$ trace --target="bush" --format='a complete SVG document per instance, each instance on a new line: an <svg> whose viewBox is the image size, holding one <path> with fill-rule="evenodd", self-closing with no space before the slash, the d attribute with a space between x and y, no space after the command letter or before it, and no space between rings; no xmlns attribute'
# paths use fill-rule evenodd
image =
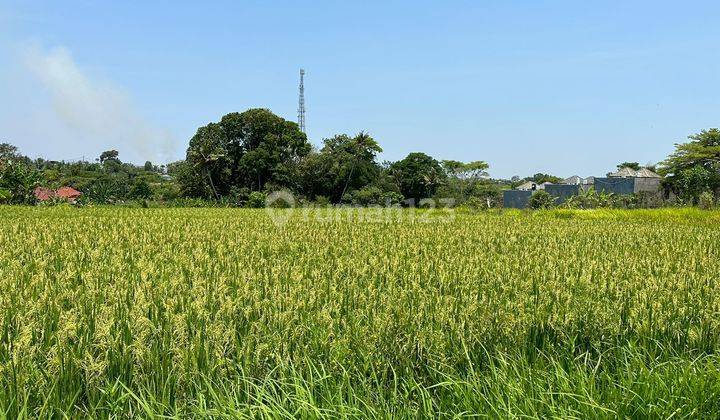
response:
<svg viewBox="0 0 720 420"><path fill-rule="evenodd" d="M464 202L462 206L473 210L480 210L487 209L488 207L487 202L477 197L470 197Z"/></svg>
<svg viewBox="0 0 720 420"><path fill-rule="evenodd" d="M611 200L610 207L613 208L628 209L632 209L637 207L637 199L635 195L613 195Z"/></svg>
<svg viewBox="0 0 720 420"><path fill-rule="evenodd" d="M392 191L388 191L383 193L381 197L381 204L386 206L399 205L403 202L404 196L397 192Z"/></svg>
<svg viewBox="0 0 720 420"><path fill-rule="evenodd" d="M351 200L352 204L364 206L371 205L380 204L382 192L378 187L368 186L353 192Z"/></svg>
<svg viewBox="0 0 720 420"><path fill-rule="evenodd" d="M152 197L153 193L148 182L143 179L138 179L132 187L129 192L129 196L133 198L142 200L146 200Z"/></svg>
<svg viewBox="0 0 720 420"><path fill-rule="evenodd" d="M232 187L229 192L226 198L232 205L236 206L240 206L248 201L250 193L250 189L243 187Z"/></svg>
<svg viewBox="0 0 720 420"><path fill-rule="evenodd" d="M503 200L503 192L499 185L491 183L478 183L473 187L468 200L474 197L479 199L483 204L483 208L496 207L501 207Z"/></svg>
<svg viewBox="0 0 720 420"><path fill-rule="evenodd" d="M246 207L251 208L264 208L267 196L264 192L258 191L254 191L249 194L246 204Z"/></svg>
<svg viewBox="0 0 720 420"><path fill-rule="evenodd" d="M9 202L12 197L12 194L10 190L2 188L0 188L0 203L4 204L5 203Z"/></svg>
<svg viewBox="0 0 720 420"><path fill-rule="evenodd" d="M662 193L652 192L640 192L635 194L636 198L636 202L637 208L660 208L666 205L666 203L663 197Z"/></svg>
<svg viewBox="0 0 720 420"><path fill-rule="evenodd" d="M712 193L708 191L701 193L698 198L698 207L702 209L707 210L711 209L714 205L714 197Z"/></svg>
<svg viewBox="0 0 720 420"><path fill-rule="evenodd" d="M89 201L98 204L113 204L126 198L128 191L127 181L118 176L104 176L104 177L93 180L85 192Z"/></svg>
<svg viewBox="0 0 720 420"><path fill-rule="evenodd" d="M533 209L545 209L552 208L555 203L555 198L550 195L550 194L543 190L539 190L534 193L531 197L528 203L529 207Z"/></svg>
<svg viewBox="0 0 720 420"><path fill-rule="evenodd" d="M179 187L175 183L166 183L158 184L153 186L154 194L159 200L165 201L169 201L174 200L180 198L181 194Z"/></svg>
<svg viewBox="0 0 720 420"><path fill-rule="evenodd" d="M327 197L320 195L315 197L315 206L318 207L327 207L331 205L330 201Z"/></svg>
<svg viewBox="0 0 720 420"><path fill-rule="evenodd" d="M631 208L635 206L636 199L631 196L618 196L612 193L607 193L603 191L599 192L592 188L591 188L586 191L581 191L578 195L570 197L561 207L572 209L585 209L608 208L620 207L621 208Z"/></svg>
<svg viewBox="0 0 720 420"><path fill-rule="evenodd" d="M307 200L302 196L295 196L290 190L284 189L278 189L268 194L271 202L267 203L267 198L265 201L265 207L276 208L292 208L298 205L303 205L301 204Z"/></svg>

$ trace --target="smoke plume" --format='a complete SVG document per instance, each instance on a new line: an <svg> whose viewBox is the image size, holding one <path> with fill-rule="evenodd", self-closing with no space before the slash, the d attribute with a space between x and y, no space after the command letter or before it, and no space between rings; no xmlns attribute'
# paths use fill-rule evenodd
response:
<svg viewBox="0 0 720 420"><path fill-rule="evenodd" d="M166 162L172 156L174 141L169 130L159 128L150 124L135 107L127 94L120 88L109 83L90 78L77 64L68 50L62 47L57 47L46 51L38 47L30 47L25 54L25 63L32 74L36 76L50 95L54 111L62 122L72 129L81 137L89 139L93 145L101 145L114 148L120 151L120 157L139 162L146 160L157 162Z"/></svg>

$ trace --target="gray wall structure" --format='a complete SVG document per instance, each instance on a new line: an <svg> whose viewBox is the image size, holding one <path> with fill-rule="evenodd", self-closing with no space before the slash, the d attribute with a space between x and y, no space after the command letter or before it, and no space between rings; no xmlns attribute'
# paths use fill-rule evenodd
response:
<svg viewBox="0 0 720 420"><path fill-rule="evenodd" d="M606 194L612 193L618 195L629 195L635 192L635 178L599 178L595 178L594 188L597 193L605 192Z"/></svg>
<svg viewBox="0 0 720 420"><path fill-rule="evenodd" d="M513 208L522 209L527 208L529 200L533 193L533 191L519 190L507 190L503 192L503 208Z"/></svg>
<svg viewBox="0 0 720 420"><path fill-rule="evenodd" d="M594 188L596 192L601 193L620 195L630 195L636 193L660 193L661 189L661 178L647 177L607 177L603 178L594 178ZM581 190L586 190L585 186L581 185L567 184L545 184L543 189L555 199L555 204L561 204L565 202L570 198L579 194ZM530 198L535 191L521 190L507 190L503 192L503 206L506 208L512 208L523 209L528 207L528 203Z"/></svg>
<svg viewBox="0 0 720 420"><path fill-rule="evenodd" d="M555 204L562 204L570 198L579 194L580 189L581 185L569 184L549 184L545 186L545 191L555 198Z"/></svg>
<svg viewBox="0 0 720 420"><path fill-rule="evenodd" d="M661 189L661 178L653 178L640 177L635 178L634 193L660 193Z"/></svg>
<svg viewBox="0 0 720 420"><path fill-rule="evenodd" d="M617 195L629 195L635 193L659 193L661 190L661 178L639 177L617 178L612 177L608 178L595 178L595 182L594 186L596 192L613 193Z"/></svg>

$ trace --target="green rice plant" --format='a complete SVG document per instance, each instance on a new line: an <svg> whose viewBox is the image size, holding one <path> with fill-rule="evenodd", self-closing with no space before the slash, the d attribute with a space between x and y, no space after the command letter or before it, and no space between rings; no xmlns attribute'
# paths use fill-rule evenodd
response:
<svg viewBox="0 0 720 420"><path fill-rule="evenodd" d="M449 418L468 416L558 418L717 418L720 414L720 284L720 212L688 208L647 210L572 210L457 212L393 209L387 214L371 209L317 209L313 210L216 208L0 207L0 417L183 418ZM286 215L281 225L272 216Z"/></svg>

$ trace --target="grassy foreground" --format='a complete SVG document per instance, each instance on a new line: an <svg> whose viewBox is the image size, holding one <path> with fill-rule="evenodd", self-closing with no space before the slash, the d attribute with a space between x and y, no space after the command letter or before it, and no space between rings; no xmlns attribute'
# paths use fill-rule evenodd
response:
<svg viewBox="0 0 720 420"><path fill-rule="evenodd" d="M264 210L215 209L21 208L0 207L0 417L178 417L253 418L386 417L405 418L462 416L596 418L635 417L720 418L720 213L691 210L506 212L477 214L393 213L390 219L324 212L293 215L279 228Z"/></svg>

